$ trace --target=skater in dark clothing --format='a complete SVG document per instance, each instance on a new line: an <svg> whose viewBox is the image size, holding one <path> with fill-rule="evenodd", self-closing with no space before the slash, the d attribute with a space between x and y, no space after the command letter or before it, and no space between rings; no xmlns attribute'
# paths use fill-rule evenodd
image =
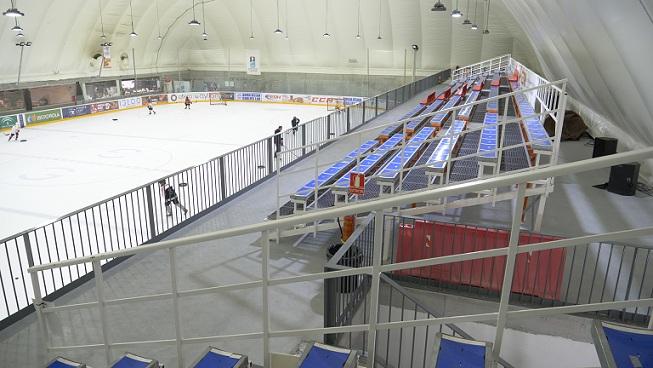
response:
<svg viewBox="0 0 653 368"><path fill-rule="evenodd" d="M184 102L185 106L185 109L190 109L191 103L192 103L189 97L187 95Z"/></svg>
<svg viewBox="0 0 653 368"><path fill-rule="evenodd" d="M147 104L147 108L149 111L149 115L156 114L156 111L155 111L153 106L149 100Z"/></svg>
<svg viewBox="0 0 653 368"><path fill-rule="evenodd" d="M12 137L16 136L15 137L15 141L18 141L19 133L21 128L19 122L15 122L17 123L12 127L10 135L8 141L11 141Z"/></svg>
<svg viewBox="0 0 653 368"><path fill-rule="evenodd" d="M283 144L283 139L281 135L282 129L283 129L281 125L276 129L275 128L273 140L276 148L275 151L275 158L280 151L281 151L281 147Z"/></svg>
<svg viewBox="0 0 653 368"><path fill-rule="evenodd" d="M295 134L298 129L298 124L299 126L300 121L295 115L291 121L291 123L293 131L293 135Z"/></svg>
<svg viewBox="0 0 653 368"><path fill-rule="evenodd" d="M183 206L179 201L177 194L173 187L167 184L165 180L161 180L157 183L159 183L161 190L163 191L167 216L172 216L172 208L171 204L174 204L182 210L183 210L185 215L189 210Z"/></svg>

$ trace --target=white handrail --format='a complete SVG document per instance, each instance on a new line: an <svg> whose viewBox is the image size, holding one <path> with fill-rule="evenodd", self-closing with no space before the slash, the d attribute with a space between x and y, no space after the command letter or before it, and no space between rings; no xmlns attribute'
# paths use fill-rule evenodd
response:
<svg viewBox="0 0 653 368"><path fill-rule="evenodd" d="M192 244L223 238L283 228L289 228L297 225L354 214L386 209L412 203L429 201L444 197L506 186L594 170L611 166L653 158L653 147L639 150L557 165L525 172L501 176L473 182L469 182L432 189L407 193L349 205L312 211L298 215L260 223L242 226L145 245L139 247L108 252L95 255L82 257L30 267L28 271L32 273L60 267L102 260L152 252L163 249Z"/></svg>

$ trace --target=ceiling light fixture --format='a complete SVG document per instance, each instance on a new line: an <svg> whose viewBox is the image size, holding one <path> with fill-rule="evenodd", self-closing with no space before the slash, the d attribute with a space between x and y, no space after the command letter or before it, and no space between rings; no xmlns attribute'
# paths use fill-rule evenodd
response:
<svg viewBox="0 0 653 368"><path fill-rule="evenodd" d="M253 0L250 0L250 35L249 39L252 40L254 39L253 28Z"/></svg>
<svg viewBox="0 0 653 368"><path fill-rule="evenodd" d="M103 1L99 0L98 4L99 4L100 19L101 27L101 34L100 38L103 40L107 39L106 38L106 37L103 24L102 7L102 2Z"/></svg>
<svg viewBox="0 0 653 368"><path fill-rule="evenodd" d="M323 35L324 38L330 38L331 35L328 32L328 0L325 0L325 32Z"/></svg>
<svg viewBox="0 0 653 368"><path fill-rule="evenodd" d="M473 0L475 1L474 16L474 23L472 24L470 29L473 30L478 30L478 26L476 22L477 18L477 12L478 0Z"/></svg>
<svg viewBox="0 0 653 368"><path fill-rule="evenodd" d="M15 26L10 29L13 31L18 32L22 32L23 30L23 28L19 26L17 18L14 18L15 24Z"/></svg>
<svg viewBox="0 0 653 368"><path fill-rule="evenodd" d="M440 2L442 1L440 0L438 0L433 6L431 9L431 11L442 12L447 10L446 6Z"/></svg>
<svg viewBox="0 0 653 368"><path fill-rule="evenodd" d="M361 4L361 0L358 0L358 4L357 21L357 33L355 37L356 39L360 39L361 38L360 33L360 16Z"/></svg>
<svg viewBox="0 0 653 368"><path fill-rule="evenodd" d="M280 28L280 15L279 4L279 0L276 1L277 13L277 29L273 32L276 34L282 34L283 32Z"/></svg>
<svg viewBox="0 0 653 368"><path fill-rule="evenodd" d="M456 6L454 10L452 11L451 16L451 17L455 18L459 18L462 17L463 14L462 13L458 8L458 0L456 0Z"/></svg>
<svg viewBox="0 0 653 368"><path fill-rule="evenodd" d="M160 18L159 13L158 0L155 0L156 11L157 25L158 31L158 35L157 39L160 40L163 38L160 31Z"/></svg>
<svg viewBox="0 0 653 368"><path fill-rule="evenodd" d="M204 2L205 4L204 0L202 0L202 17L203 31L202 36L205 41L207 40L208 36L207 32L206 31L205 11Z"/></svg>
<svg viewBox="0 0 653 368"><path fill-rule="evenodd" d="M489 22L490 4L490 0L487 0L487 7L486 16L485 29L482 33L485 35L490 34L489 27Z"/></svg>
<svg viewBox="0 0 653 368"><path fill-rule="evenodd" d="M133 15L132 0L130 0L130 9L131 27L132 31L129 35L133 38L138 36L134 29Z"/></svg>
<svg viewBox="0 0 653 368"><path fill-rule="evenodd" d="M284 0L285 10L285 27L284 38L285 40L289 40L289 31L288 22L289 18L288 9L288 0Z"/></svg>
<svg viewBox="0 0 653 368"><path fill-rule="evenodd" d="M19 38L23 38L24 36L25 35L21 32L18 33L14 36L18 39Z"/></svg>
<svg viewBox="0 0 653 368"><path fill-rule="evenodd" d="M382 39L381 32L381 27L382 9L382 0L379 0L379 9L378 28L378 34L377 39L380 40Z"/></svg>
<svg viewBox="0 0 653 368"><path fill-rule="evenodd" d="M200 22L196 20L195 5L195 0L192 0L192 6L193 18L188 24L192 26L199 26L200 24Z"/></svg>
<svg viewBox="0 0 653 368"><path fill-rule="evenodd" d="M11 7L3 13L3 15L8 17L12 17L17 18L15 17L20 17L24 16L24 13L19 11L16 7L15 2L15 0L11 0Z"/></svg>
<svg viewBox="0 0 653 368"><path fill-rule="evenodd" d="M472 24L467 15L466 17L462 24L465 25L470 25ZM469 15L469 1L471 0L467 0L466 14Z"/></svg>

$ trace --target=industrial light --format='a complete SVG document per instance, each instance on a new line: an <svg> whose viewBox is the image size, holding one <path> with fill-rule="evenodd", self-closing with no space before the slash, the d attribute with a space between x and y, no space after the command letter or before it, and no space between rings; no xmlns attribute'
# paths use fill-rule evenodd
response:
<svg viewBox="0 0 653 368"><path fill-rule="evenodd" d="M470 29L473 30L478 30L478 25L474 24L473 23Z"/></svg>
<svg viewBox="0 0 653 368"><path fill-rule="evenodd" d="M24 36L25 35L21 32L17 33L15 37L18 38L23 38Z"/></svg>
<svg viewBox="0 0 653 368"><path fill-rule="evenodd" d="M478 0L473 0L475 1L474 14L474 18L473 16L474 21L471 27L471 30L478 30L478 26L476 23L477 18L477 14Z"/></svg>
<svg viewBox="0 0 653 368"><path fill-rule="evenodd" d="M132 31L130 34L131 37L134 38L138 36L134 29L133 16L133 12L132 1L130 0L130 11L131 27Z"/></svg>
<svg viewBox="0 0 653 368"><path fill-rule="evenodd" d="M130 34L131 37L134 38L138 36L138 34L134 31L133 30Z"/></svg>
<svg viewBox="0 0 653 368"><path fill-rule="evenodd" d="M273 32L276 34L281 34L284 32L279 28L278 28Z"/></svg>
<svg viewBox="0 0 653 368"><path fill-rule="evenodd" d="M326 31L323 35L324 38L329 38L332 36L327 32Z"/></svg>
<svg viewBox="0 0 653 368"><path fill-rule="evenodd" d="M471 25L472 23L469 19L465 19L462 24L465 25Z"/></svg>
<svg viewBox="0 0 653 368"><path fill-rule="evenodd" d="M468 25L472 24L467 15L466 18L463 22L462 24L464 25ZM469 0L467 0L466 14L469 15Z"/></svg>
<svg viewBox="0 0 653 368"><path fill-rule="evenodd" d="M382 40L382 36L380 35L378 35L377 38L377 40Z"/></svg>
<svg viewBox="0 0 653 368"><path fill-rule="evenodd" d="M203 32L202 35L202 37L206 38L207 36L208 38L208 34L205 32Z"/></svg>
<svg viewBox="0 0 653 368"><path fill-rule="evenodd" d="M354 37L357 39L360 39L361 38L360 34L358 34Z"/></svg>
<svg viewBox="0 0 653 368"><path fill-rule="evenodd" d="M160 40L162 40L164 38L160 35L158 35L157 39Z"/></svg>
<svg viewBox="0 0 653 368"><path fill-rule="evenodd" d="M490 0L487 0L487 9L486 14L485 29L482 33L485 35L489 34L490 33L489 28L489 22L490 4Z"/></svg>
<svg viewBox="0 0 653 368"><path fill-rule="evenodd" d="M253 28L253 0L250 0L250 35L249 39L252 40L254 39Z"/></svg>
<svg viewBox="0 0 653 368"><path fill-rule="evenodd" d="M202 1L202 17L203 31L202 36L205 41L207 40L208 36L207 32L206 31L205 11L204 5L204 1Z"/></svg>
<svg viewBox="0 0 653 368"><path fill-rule="evenodd" d="M360 16L361 4L361 0L358 0L358 4L357 21L357 32L355 37L356 39L360 39L361 38L360 33Z"/></svg>
<svg viewBox="0 0 653 368"><path fill-rule="evenodd" d="M331 35L328 32L328 0L325 0L325 20L324 18L325 24L325 31L323 35L324 38L330 38Z"/></svg>
<svg viewBox="0 0 653 368"><path fill-rule="evenodd" d="M102 34L101 37L102 40L105 40L107 38L105 34Z"/></svg>
<svg viewBox="0 0 653 368"><path fill-rule="evenodd" d="M249 39L252 40L254 40L255 36L254 38L254 35L250 35Z"/></svg>
<svg viewBox="0 0 653 368"><path fill-rule="evenodd" d="M193 0L192 10L193 14L193 18L188 24L192 26L199 26L200 24L200 22L196 20L195 9L195 0Z"/></svg>
<svg viewBox="0 0 653 368"><path fill-rule="evenodd" d="M17 43L14 45L21 47L29 47L33 44L30 42L26 42L22 41Z"/></svg>
<svg viewBox="0 0 653 368"><path fill-rule="evenodd" d="M160 20L159 13L158 0L155 0L156 11L157 27L158 34L157 38L158 40L162 40L163 37L161 36L160 27Z"/></svg>
<svg viewBox="0 0 653 368"><path fill-rule="evenodd" d="M433 6L431 9L431 11L438 11L436 12L446 11L447 9L445 5L440 2L442 1L438 0Z"/></svg>
<svg viewBox="0 0 653 368"><path fill-rule="evenodd" d="M279 0L276 1L277 13L277 27L275 31L273 32L276 34L282 34L283 32L280 28L280 15L279 4Z"/></svg>
<svg viewBox="0 0 653 368"><path fill-rule="evenodd" d="M14 21L15 19L15 26L10 29L13 31L19 32L23 31L23 28L19 26L17 19L15 17Z"/></svg>
<svg viewBox="0 0 653 368"><path fill-rule="evenodd" d="M25 15L13 6L12 8L10 8L4 12L3 13L4 16L13 17L21 17Z"/></svg>
<svg viewBox="0 0 653 368"><path fill-rule="evenodd" d="M462 13L458 8L458 0L456 0L456 8L452 11L451 15L453 18L457 18L462 17L463 14Z"/></svg>
<svg viewBox="0 0 653 368"><path fill-rule="evenodd" d="M490 34L490 31L487 29L486 29L481 33L486 34Z"/></svg>
<svg viewBox="0 0 653 368"><path fill-rule="evenodd" d="M104 42L99 45L103 47L108 47L112 46L112 43L110 42Z"/></svg>

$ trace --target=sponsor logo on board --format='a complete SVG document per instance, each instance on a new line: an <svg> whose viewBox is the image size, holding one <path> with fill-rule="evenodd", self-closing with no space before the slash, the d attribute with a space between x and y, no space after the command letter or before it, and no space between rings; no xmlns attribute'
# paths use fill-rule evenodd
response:
<svg viewBox="0 0 653 368"><path fill-rule="evenodd" d="M127 98L119 100L119 109L123 109L135 106L141 106L142 104L142 98L140 97L129 97L131 98Z"/></svg>
<svg viewBox="0 0 653 368"><path fill-rule="evenodd" d="M44 122L62 119L61 110L59 109L52 109L50 110L46 110L24 114L27 125L28 124Z"/></svg>
<svg viewBox="0 0 653 368"><path fill-rule="evenodd" d="M79 105L81 106L76 106L66 107L62 108L62 117L67 118L86 115L91 113L91 106L89 105Z"/></svg>
<svg viewBox="0 0 653 368"><path fill-rule="evenodd" d="M91 113L95 113L113 110L117 110L119 107L119 105L117 101L105 101L107 102L103 102L92 104L91 107Z"/></svg>
<svg viewBox="0 0 653 368"><path fill-rule="evenodd" d="M7 116L4 116L0 117L0 128L8 128L13 126L18 120L17 115L11 115Z"/></svg>

